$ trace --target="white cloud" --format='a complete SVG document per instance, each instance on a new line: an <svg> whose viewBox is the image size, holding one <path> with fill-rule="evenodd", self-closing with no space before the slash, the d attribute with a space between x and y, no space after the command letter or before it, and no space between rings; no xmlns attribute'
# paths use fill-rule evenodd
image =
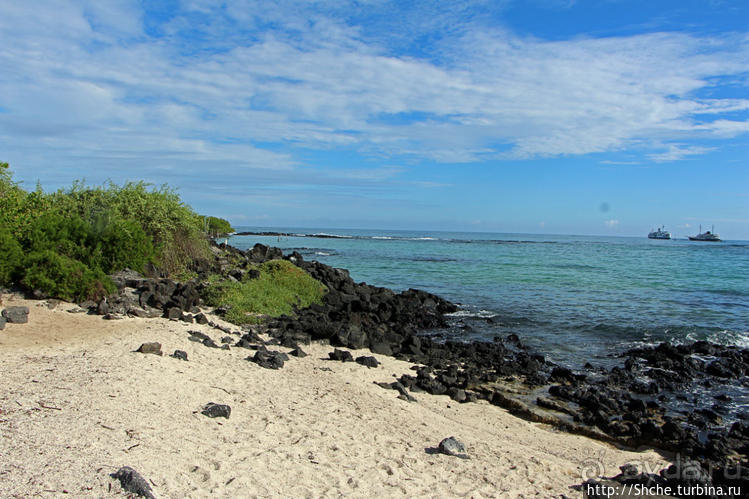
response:
<svg viewBox="0 0 749 499"><path fill-rule="evenodd" d="M607 228L612 229L616 228L620 223L620 221L615 219L612 219L604 221L604 224Z"/></svg>
<svg viewBox="0 0 749 499"><path fill-rule="evenodd" d="M667 146L665 151L648 155L648 158L656 162L667 162L681 160L687 157L697 155L701 155L713 150L715 149L697 146L687 146L679 144L671 144Z"/></svg>
<svg viewBox="0 0 749 499"><path fill-rule="evenodd" d="M674 161L711 151L711 146L690 144L691 140L720 140L749 132L749 120L735 117L749 109L749 99L699 98L699 91L714 87L716 78L739 77L749 71L749 46L746 38L705 38L675 33L657 33L610 38L551 41L519 37L505 30L470 23L470 8L458 2L442 15L426 16L434 24L419 30L438 29L445 40L430 42L430 52L421 56L396 54L387 43L403 43L371 36L329 14L343 8L332 1L314 11L241 0L218 7L212 2L195 1L161 28L167 36L159 38L144 33L144 14L132 2L53 2L7 2L0 6L0 35L5 41L1 55L0 96L0 145L10 159L40 164L53 158L74 158L78 165L125 159L177 164L186 170L234 164L246 168L294 168L298 162L290 153L267 147L268 142L317 149L344 147L378 157L412 156L418 159L462 163L488 159L542 157L616 151L645 151L653 161ZM187 27L200 32L203 42L183 38ZM416 30L418 14L396 21ZM267 21L281 27L273 31L258 29ZM449 16L458 16L462 23L452 30ZM395 173L382 170L375 173L385 180ZM350 177L372 177L351 172Z"/></svg>

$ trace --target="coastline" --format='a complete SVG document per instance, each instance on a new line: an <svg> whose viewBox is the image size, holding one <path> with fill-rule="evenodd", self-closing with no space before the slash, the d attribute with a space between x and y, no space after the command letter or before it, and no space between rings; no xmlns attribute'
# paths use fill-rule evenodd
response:
<svg viewBox="0 0 749 499"><path fill-rule="evenodd" d="M545 425L519 419L489 403L457 404L448 397L414 393L416 403L407 403L376 384L410 372L413 364L376 354L382 365L372 370L357 364L324 360L333 347L316 343L303 346L309 355L301 359L293 358L279 371L265 369L245 360L249 351L238 347L227 351L189 341L188 329L201 331L219 341L224 334L208 326L167 320L134 318L106 321L99 316L66 312L73 305L62 303L51 311L41 302L6 297L4 305L28 305L31 311L28 324L9 324L0 335L2 381L0 454L9 457L0 470L8 495L22 496L49 491L79 495L110 496L126 495L110 475L121 466L132 466L153 483L156 497L220 495L371 496L413 495L495 497L559 496L580 497L580 493L569 488L596 474L614 475L625 462L645 463L653 473L669 463L656 451L627 452L585 437L558 432ZM468 460L428 452L444 438L453 435L467 445ZM159 341L166 355L177 348L188 352L189 361L133 352L141 343ZM228 420L210 420L198 412L208 402L230 404L233 412Z"/></svg>
<svg viewBox="0 0 749 499"><path fill-rule="evenodd" d="M340 432L357 448L333 463L362 472L347 461L376 451L378 442L360 440L370 434L366 421L378 423L385 442L395 426L404 429L398 447L414 452L407 435L419 433L427 420L442 421L445 434L419 443L422 453L444 459L435 446L450 435L466 441L470 458L472 442L482 442L495 452L492 459L485 459L471 483L492 484L487 489L463 490L441 480L446 471L425 480L434 487L448 487L440 495L497 496L528 494L488 475L509 437L496 424L517 428L497 414L557 435L591 437L610 449L648 449L665 449L636 455L616 454L610 460L575 443L572 454L562 449L573 444L539 432L516 437L507 470L519 469L515 461L523 463L529 489L541 495L535 484L561 491L561 468L568 487L599 484L651 486L714 485L721 488L746 484L747 427L740 420L728 427L716 411L695 410L686 418L669 414L673 396L685 389L684 376L711 389L718 401L721 380L742 379L749 370L749 351L702 342L677 347L666 344L625 352L624 369L587 367L577 372L549 362L513 334L487 342L438 342L420 332L443 325L456 305L438 296L413 288L399 293L351 280L348 271L305 259L297 251L284 256L280 249L258 244L246 251L223 245L214 247L214 261L201 264L229 279L260 263L284 258L328 288L322 302L258 325L233 326L220 318L228 308L200 309L200 280L181 283L125 271L111 275L120 290L100 301L54 306L56 301L28 303L41 320L37 328L10 323L32 334L0 336L0 348L10 351L43 351L40 358L25 354L0 368L29 377L41 371L38 364L29 372L26 365L39 361L64 365L73 346L82 357L73 362L85 382L112 385L127 393L128 406L146 395L142 414L169 425L181 417L165 404L148 386L163 384L174 407L182 397L191 401L190 416L204 421L201 411L209 403L229 403L220 399L192 400L193 384L212 379L208 393L224 392L233 403L247 404L241 393L262 394L267 399L262 412L280 421L289 435L311 423L289 417L300 403L319 425L320 399L333 403L335 414L321 412L335 422L320 434L326 441L311 439L320 429L306 431L304 438L314 440L316 448L324 448ZM205 371L166 355L161 361L128 361L134 357L156 357L134 352L142 341L163 343L167 355L174 348L193 358L213 359ZM116 379L90 375L91 351L111 360L107 366L125 363ZM334 347L345 347L336 357L374 353L381 365L375 369L330 360ZM62 406L48 404L44 397L65 395L42 389L29 391L39 399L24 414L64 411ZM392 493L429 494L420 484L427 469L400 478L417 482L406 490L399 479L391 479ZM64 387L73 400L84 399L86 407L99 410L100 400L91 400L85 387ZM241 446L244 462L253 437L245 433L222 440ZM264 464L294 469L292 445L280 461ZM80 429L74 426L59 428L54 437L80 434ZM396 405L374 405L362 401L373 395L375 401L388 398ZM357 486L350 489L338 487L333 495L358 495ZM312 489L298 493L311 496L327 495L330 489ZM218 451L187 447L190 457ZM548 449L555 449L551 455L524 461L528 456ZM304 359L288 358L301 348L313 354ZM213 462L217 472L235 450ZM282 489L262 489L260 496L283 494ZM45 315L46 306L61 314L55 320ZM98 392L99 398L118 399L118 394ZM7 404L0 408L10 414L21 410ZM39 388L43 381L34 378L26 387ZM225 376L237 383L228 389L222 383ZM152 437L163 438L164 434L149 426ZM12 296L4 306L25 302ZM346 484L365 482L348 475ZM197 484L192 492L197 495L206 489ZM266 384L270 391L248 390ZM182 429L169 428L170 433L182 436ZM185 379L186 368L198 374ZM324 385L309 384L310 379L325 381ZM549 466L560 458L563 468ZM139 441L123 452L142 447ZM294 374L299 362L307 368ZM586 497L603 497L593 490ZM154 374L145 378L139 368ZM208 490L221 489L217 481ZM225 486L239 479L232 475Z"/></svg>

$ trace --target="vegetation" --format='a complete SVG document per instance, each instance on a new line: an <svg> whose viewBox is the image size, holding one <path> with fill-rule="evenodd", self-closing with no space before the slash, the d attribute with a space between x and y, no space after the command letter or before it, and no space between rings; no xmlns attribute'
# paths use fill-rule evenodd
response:
<svg viewBox="0 0 749 499"><path fill-rule="evenodd" d="M212 237L216 237L234 232L234 229L231 225L227 220L211 216L206 218L206 227L208 234Z"/></svg>
<svg viewBox="0 0 749 499"><path fill-rule="evenodd" d="M98 268L92 269L79 261L50 250L46 250L32 253L24 260L24 273L20 283L29 289L41 290L50 295L69 301L79 301L87 299L99 299L114 291L115 287L111 280Z"/></svg>
<svg viewBox="0 0 749 499"><path fill-rule="evenodd" d="M0 226L0 286L7 286L11 284L18 275L23 257L21 245L18 242L8 230Z"/></svg>
<svg viewBox="0 0 749 499"><path fill-rule="evenodd" d="M142 272L146 271L185 280L197 277L197 263L212 257L207 235L217 236L235 231L229 222L221 218L200 216L183 203L175 191L165 186L153 189L142 181L91 187L77 181L69 188L46 194L38 184L34 191L26 191L13 180L7 163L0 163L0 286L20 285L28 290L71 301L101 298L114 291L115 287L108 274L127 268ZM287 261L270 261L253 268L260 273L258 278L245 277L241 282L226 280L215 274L208 281L204 297L209 305L229 305L227 320L236 323L258 322L263 317L293 313L294 306L302 308L321 301L327 289L305 272Z"/></svg>
<svg viewBox="0 0 749 499"><path fill-rule="evenodd" d="M154 262L166 276L185 271L193 261L208 257L209 253L208 245L203 233L202 217L181 201L179 195L172 189L167 186L149 189L149 185L143 182L129 182L121 186L111 183L102 187L87 187L81 182L75 182L71 188L59 191L52 195L54 204L60 213L74 213L101 230L114 224L120 224L124 221L138 224L149 239L154 249Z"/></svg>
<svg viewBox="0 0 749 499"><path fill-rule="evenodd" d="M211 306L227 306L229 309L225 316L226 320L235 324L256 323L261 321L263 316L292 315L294 306L303 308L315 303L320 303L326 291L325 286L305 272L288 261L282 260L271 260L255 267L259 272L259 277L251 278L248 273L241 281L222 281L216 276L210 280L204 294L205 301Z"/></svg>
<svg viewBox="0 0 749 499"><path fill-rule="evenodd" d="M0 285L20 284L29 289L66 299L97 298L113 288L106 274L126 268L143 272L148 264L153 264L163 276L189 273L192 262L210 257L209 244L203 232L203 218L182 202L176 192L165 186L153 189L143 182L127 183L121 186L111 183L105 186L89 187L77 181L69 188L46 194L38 184L34 191L27 192L13 180L7 163L0 164Z"/></svg>

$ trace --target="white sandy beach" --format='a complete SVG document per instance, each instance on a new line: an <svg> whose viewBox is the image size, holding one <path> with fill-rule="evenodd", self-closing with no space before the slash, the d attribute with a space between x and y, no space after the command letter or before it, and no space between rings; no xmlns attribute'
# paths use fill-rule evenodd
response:
<svg viewBox="0 0 749 499"><path fill-rule="evenodd" d="M410 403L397 399L397 392L374 385L410 371L411 364L377 355L382 365L372 370L358 364L324 361L333 347L317 344L303 347L309 357L289 360L281 370L268 370L244 359L253 351L235 347L229 351L209 348L188 340L187 330L200 330L218 341L226 334L210 327L158 319L104 320L100 317L66 312L75 305L62 303L51 311L45 303L4 295L2 307L25 304L30 307L29 324L7 324L0 338L0 497L127 496L110 474L127 464L151 481L156 497L394 497L580 497L570 486L581 482L595 460L608 476L627 462L647 463L654 471L667 464L655 451L629 452L580 436L561 433L543 425L523 421L488 403L457 404L445 396L414 394L418 401ZM470 460L426 451L450 435L465 443ZM198 412L208 401L232 406L231 418L210 419ZM165 356L134 353L141 342L160 341ZM176 348L188 352L189 362L168 357Z"/></svg>

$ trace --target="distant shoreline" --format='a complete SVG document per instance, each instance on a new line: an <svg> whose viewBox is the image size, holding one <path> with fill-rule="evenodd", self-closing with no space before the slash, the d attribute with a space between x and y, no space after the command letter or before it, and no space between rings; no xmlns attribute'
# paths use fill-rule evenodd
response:
<svg viewBox="0 0 749 499"><path fill-rule="evenodd" d="M234 236L258 236L281 237L311 237L318 238L341 239L350 239L354 237L350 236L346 236L331 234L320 233L310 234L291 233L279 232L259 232L249 231L247 232L238 232L231 235Z"/></svg>

